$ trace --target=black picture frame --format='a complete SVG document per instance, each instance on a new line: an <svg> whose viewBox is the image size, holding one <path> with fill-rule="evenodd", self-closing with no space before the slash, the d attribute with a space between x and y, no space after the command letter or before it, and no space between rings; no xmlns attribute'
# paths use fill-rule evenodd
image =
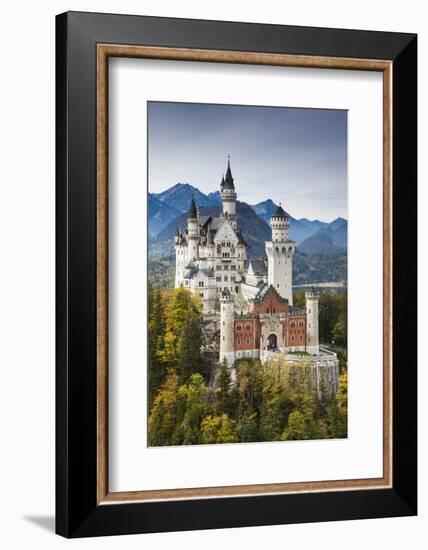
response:
<svg viewBox="0 0 428 550"><path fill-rule="evenodd" d="M417 35L408 34L166 18L71 12L56 16L56 365L56 533L66 537L77 537L341 520L415 515L417 511L417 311L416 303L417 261ZM393 285L392 325L393 329L393 480L391 488L351 490L151 502L97 504L97 395L96 236L96 173L97 169L96 116L96 47L99 43L258 52L313 56L327 56L392 61L393 96L392 125L393 229L392 233Z"/></svg>

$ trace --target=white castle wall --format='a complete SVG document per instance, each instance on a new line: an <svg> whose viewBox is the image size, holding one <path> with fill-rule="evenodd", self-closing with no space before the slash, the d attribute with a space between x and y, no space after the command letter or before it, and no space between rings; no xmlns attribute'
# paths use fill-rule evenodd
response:
<svg viewBox="0 0 428 550"><path fill-rule="evenodd" d="M295 246L292 241L276 242L268 241L265 245L266 251L268 258L268 284L273 286L282 297L288 299L289 305L293 305L292 282L292 263Z"/></svg>
<svg viewBox="0 0 428 550"><path fill-rule="evenodd" d="M306 349L308 353L314 354L318 354L319 350L319 304L318 295L312 292L305 292L306 306Z"/></svg>
<svg viewBox="0 0 428 550"><path fill-rule="evenodd" d="M221 363L225 357L229 366L232 366L235 360L234 341L234 298L229 294L226 296L222 296L220 307L221 311L220 318L220 352L219 359Z"/></svg>

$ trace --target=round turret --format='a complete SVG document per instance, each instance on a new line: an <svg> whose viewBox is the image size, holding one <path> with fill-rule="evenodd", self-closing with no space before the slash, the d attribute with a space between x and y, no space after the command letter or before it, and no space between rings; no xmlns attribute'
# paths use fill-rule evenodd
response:
<svg viewBox="0 0 428 550"><path fill-rule="evenodd" d="M194 198L192 198L190 209L188 215L187 239L188 247L188 260L196 260L198 256L199 225L198 214L198 210Z"/></svg>
<svg viewBox="0 0 428 550"><path fill-rule="evenodd" d="M281 202L270 218L270 224L272 231L272 241L288 241L288 231L290 222L289 215L282 209Z"/></svg>
<svg viewBox="0 0 428 550"><path fill-rule="evenodd" d="M229 290L226 288L221 292L220 303L220 362L226 359L229 367L231 367L235 361L234 340L234 299Z"/></svg>
<svg viewBox="0 0 428 550"><path fill-rule="evenodd" d="M306 308L306 352L313 354L319 354L319 295L313 290L309 291L305 292Z"/></svg>

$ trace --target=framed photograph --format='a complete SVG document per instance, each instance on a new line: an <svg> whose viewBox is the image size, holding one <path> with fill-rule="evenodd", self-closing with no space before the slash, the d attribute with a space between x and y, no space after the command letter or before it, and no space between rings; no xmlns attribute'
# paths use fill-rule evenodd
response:
<svg viewBox="0 0 428 550"><path fill-rule="evenodd" d="M57 533L66 537L74 537L415 515L417 510L416 327L416 35L408 34L69 12L57 16L57 229L57 356L56 389Z"/></svg>

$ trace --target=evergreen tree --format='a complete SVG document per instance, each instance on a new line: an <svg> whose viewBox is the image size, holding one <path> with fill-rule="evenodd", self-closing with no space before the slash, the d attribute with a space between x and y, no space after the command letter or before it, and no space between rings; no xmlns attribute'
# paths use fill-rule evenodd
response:
<svg viewBox="0 0 428 550"><path fill-rule="evenodd" d="M211 412L210 406L207 402L207 389L204 383L203 377L199 374L193 374L190 379L190 384L180 387L179 394L186 401L185 412L183 419L183 444L201 444L201 433L200 426L203 418Z"/></svg>
<svg viewBox="0 0 428 550"><path fill-rule="evenodd" d="M231 414L232 405L231 384L231 378L227 362L228 361L224 358L220 365L220 371L218 379L218 387L216 391L215 402L215 409L218 415Z"/></svg>
<svg viewBox="0 0 428 550"><path fill-rule="evenodd" d="M150 406L156 393L161 385L164 381L166 374L166 368L165 364L162 360L162 352L164 344L165 330L164 303L163 305L162 292L158 289L154 289L149 283L148 294L149 300L148 323L148 389L149 393L148 398Z"/></svg>

